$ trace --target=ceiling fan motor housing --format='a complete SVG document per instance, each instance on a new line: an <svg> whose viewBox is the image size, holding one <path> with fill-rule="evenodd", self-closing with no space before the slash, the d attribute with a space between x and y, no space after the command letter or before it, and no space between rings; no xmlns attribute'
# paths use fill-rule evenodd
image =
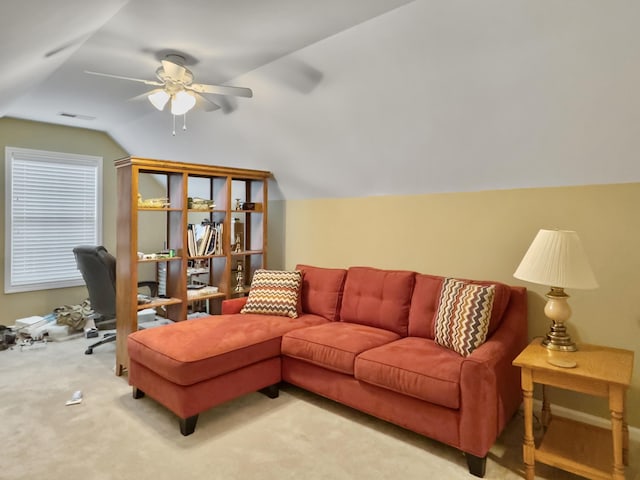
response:
<svg viewBox="0 0 640 480"><path fill-rule="evenodd" d="M165 84L165 88L168 92L168 93L172 94L186 87L190 86L193 82L193 75L191 71L185 68L182 74L179 78L174 77L166 72L163 65L156 70L156 75L159 80Z"/></svg>

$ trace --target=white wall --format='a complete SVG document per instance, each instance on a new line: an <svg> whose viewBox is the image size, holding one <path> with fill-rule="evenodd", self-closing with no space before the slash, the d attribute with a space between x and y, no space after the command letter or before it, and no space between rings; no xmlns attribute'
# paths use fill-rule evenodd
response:
<svg viewBox="0 0 640 480"><path fill-rule="evenodd" d="M640 39L640 2L588 0L544 1L536 0L417 0L234 80L230 83L252 87L254 99L240 99L233 114L195 112L187 118L189 130L171 137L170 116L154 114L135 125L125 125L113 136L134 155L266 169L273 171L285 198L341 197L626 182L640 180L640 92L640 63L636 49ZM302 79L301 67L322 79L310 92L303 93L289 84Z"/></svg>

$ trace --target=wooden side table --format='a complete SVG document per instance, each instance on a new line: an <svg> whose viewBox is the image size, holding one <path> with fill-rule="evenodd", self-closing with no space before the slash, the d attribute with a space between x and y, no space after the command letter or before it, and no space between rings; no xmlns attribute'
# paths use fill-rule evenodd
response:
<svg viewBox="0 0 640 480"><path fill-rule="evenodd" d="M578 352L562 352L550 351L541 345L542 338L536 338L513 360L513 365L521 367L521 381L524 399L524 432L523 455L527 480L533 480L537 461L592 479L604 479L625 480L624 466L628 464L628 450L629 434L625 419L625 395L631 381L634 353L631 351L586 344L578 345ZM546 385L607 398L611 415L611 429L606 429L559 417L553 417L546 394ZM541 419L545 432L538 446L535 445L533 433L533 390L535 382L541 384L543 394ZM548 363L550 358L561 361L576 361L576 368L562 368Z"/></svg>

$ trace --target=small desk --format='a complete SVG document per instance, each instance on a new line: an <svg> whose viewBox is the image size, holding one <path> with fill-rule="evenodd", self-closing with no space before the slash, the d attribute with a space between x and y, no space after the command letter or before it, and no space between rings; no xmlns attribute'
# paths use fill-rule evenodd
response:
<svg viewBox="0 0 640 480"><path fill-rule="evenodd" d="M521 381L524 399L524 432L523 455L527 480L534 480L535 460L592 479L604 479L625 480L624 466L628 464L628 450L629 434L625 419L625 395L631 381L634 353L631 351L586 344L578 345L578 352L552 352L541 345L542 338L536 338L513 360L513 365L521 367ZM601 397L608 398L611 415L611 429L606 429L559 417L552 417L549 402L545 395L547 385ZM534 383L542 384L542 423L546 433L536 448L533 433L533 393ZM546 362L551 356L560 360L574 360L577 364L576 368L561 368Z"/></svg>

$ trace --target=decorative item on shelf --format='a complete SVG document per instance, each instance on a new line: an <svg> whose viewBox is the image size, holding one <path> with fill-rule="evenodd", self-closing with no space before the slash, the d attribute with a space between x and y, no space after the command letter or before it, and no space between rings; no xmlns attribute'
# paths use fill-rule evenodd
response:
<svg viewBox="0 0 640 480"><path fill-rule="evenodd" d="M138 195L138 207L147 208L164 208L169 206L168 198L152 198L144 200L139 192Z"/></svg>
<svg viewBox="0 0 640 480"><path fill-rule="evenodd" d="M248 210L252 211L256 209L256 203L252 202L245 202L243 203L242 204L242 209L244 210Z"/></svg>
<svg viewBox="0 0 640 480"><path fill-rule="evenodd" d="M239 198L234 199L236 200L235 206L235 210L242 210L242 206L241 199Z"/></svg>
<svg viewBox="0 0 640 480"><path fill-rule="evenodd" d="M244 223L240 221L240 218L234 216L231 226L230 238L232 239L232 253L241 253L244 248Z"/></svg>
<svg viewBox="0 0 640 480"><path fill-rule="evenodd" d="M244 290L244 281L243 266L241 261L238 261L236 271L236 285L235 290L236 292L240 292Z"/></svg>
<svg viewBox="0 0 640 480"><path fill-rule="evenodd" d="M216 206L213 200L205 199L197 197L188 197L188 207L189 209L206 211L210 210L215 209Z"/></svg>
<svg viewBox="0 0 640 480"><path fill-rule="evenodd" d="M538 284L550 286L550 290L546 295L548 300L544 309L545 314L552 322L551 328L542 343L548 350L567 351L576 351L577 347L570 337L566 330L565 322L571 317L571 309L566 300L570 297L564 292L564 288L590 289L598 288L598 285L590 266L576 231L550 230L541 229L533 241L514 274L515 278Z"/></svg>

